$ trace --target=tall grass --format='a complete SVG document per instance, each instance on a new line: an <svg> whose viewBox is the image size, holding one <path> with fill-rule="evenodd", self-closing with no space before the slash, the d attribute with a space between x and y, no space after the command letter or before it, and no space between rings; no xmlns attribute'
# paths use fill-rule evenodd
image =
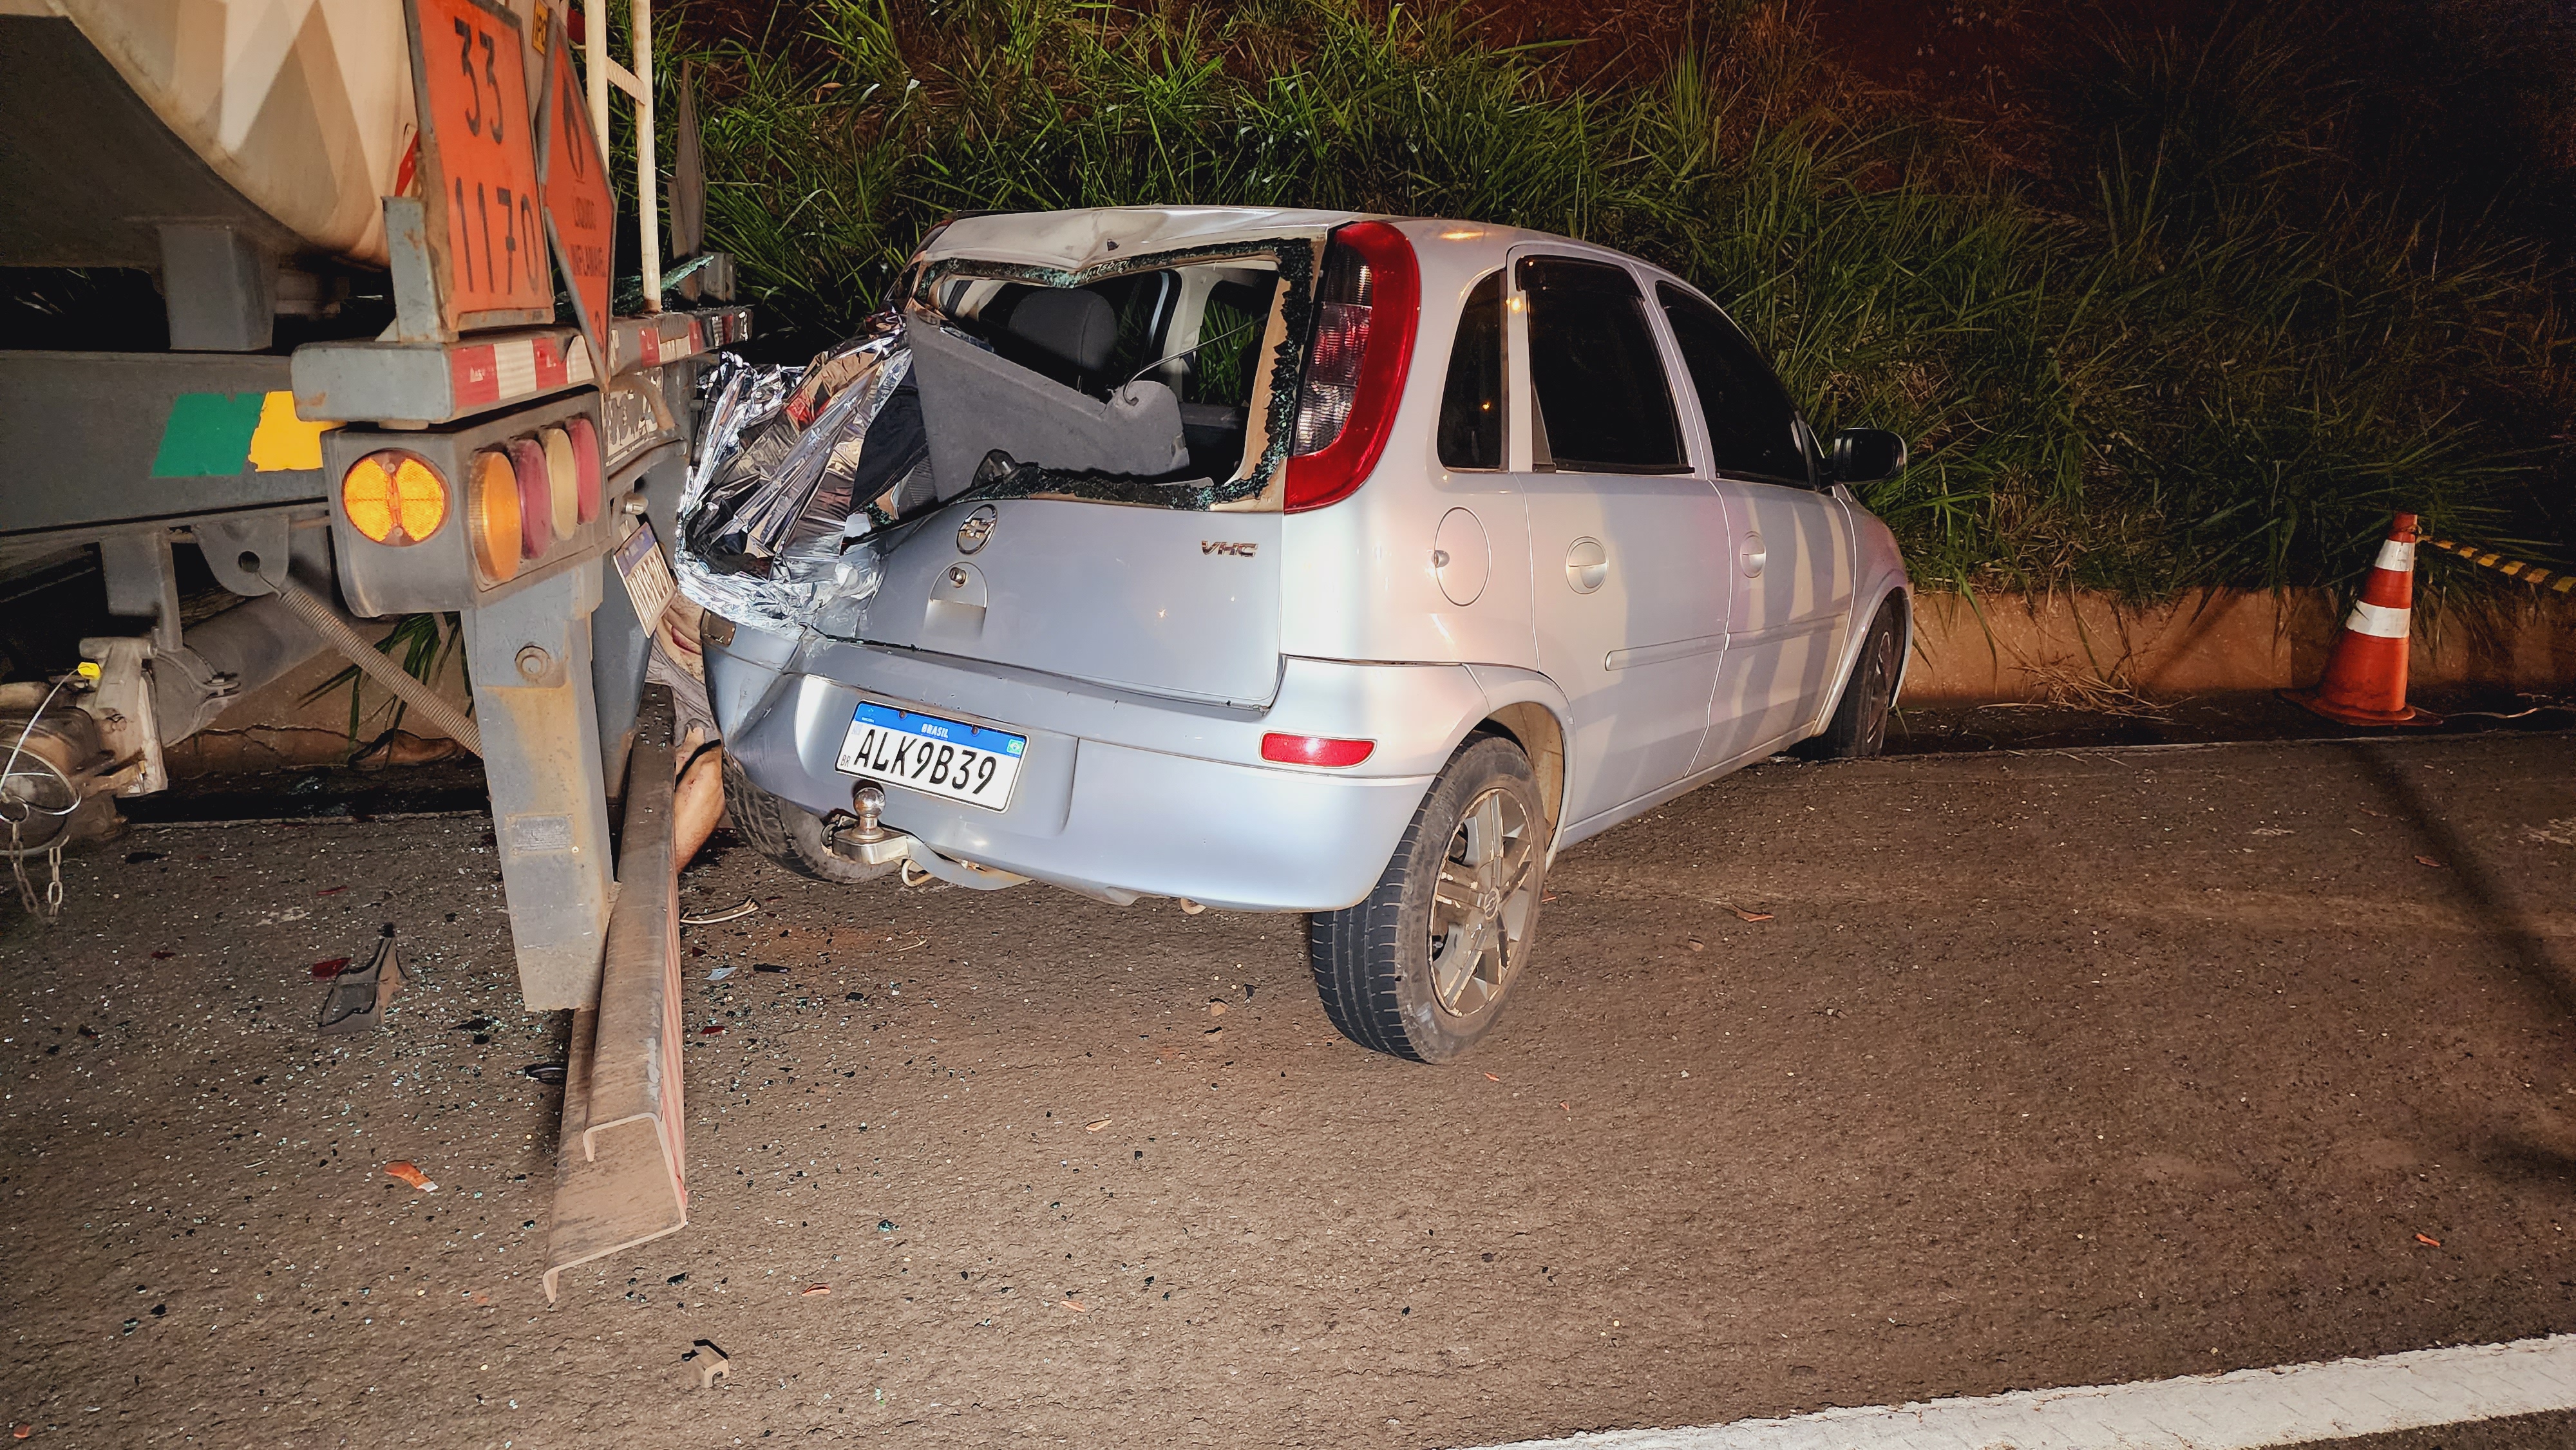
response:
<svg viewBox="0 0 2576 1450"><path fill-rule="evenodd" d="M1229 7L1030 0L943 0L918 13L877 0L816 0L745 27L692 0L662 44L697 67L710 185L709 244L735 253L766 330L794 347L819 346L873 307L927 225L947 211L1158 203L1288 205L1468 217L1582 236L1653 259L1707 289L1771 354L1821 430L1867 423L1904 433L1915 465L1865 498L1899 533L1919 582L1959 588L2094 586L2148 599L2203 585L2279 587L2349 580L2393 508L2413 507L2437 530L2504 543L2549 516L2530 499L2560 484L2552 436L2572 395L2548 277L2533 248L2427 215L2337 169L2329 141L2345 98L2301 72L2287 43L2251 25L2196 50L2168 40L2105 52L2084 186L2050 203L1977 163L1961 138L1878 105L1836 76L1794 11L1738 4L1655 63L1577 84L1553 50L1495 44L1447 0L1380 8L1364 0L1265 0Z"/></svg>

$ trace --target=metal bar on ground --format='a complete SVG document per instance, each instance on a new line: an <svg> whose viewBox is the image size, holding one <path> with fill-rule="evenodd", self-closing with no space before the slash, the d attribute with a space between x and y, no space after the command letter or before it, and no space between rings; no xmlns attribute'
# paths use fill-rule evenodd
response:
<svg viewBox="0 0 2576 1450"><path fill-rule="evenodd" d="M610 915L597 1008L576 1011L567 1077L544 1287L550 1303L558 1296L563 1271L677 1231L687 1225L681 1005L673 832L674 760L667 693L656 690L630 759L617 898Z"/></svg>

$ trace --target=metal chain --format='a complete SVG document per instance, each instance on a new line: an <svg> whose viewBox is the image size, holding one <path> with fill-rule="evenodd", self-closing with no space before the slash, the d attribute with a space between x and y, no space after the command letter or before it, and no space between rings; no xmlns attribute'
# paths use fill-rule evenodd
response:
<svg viewBox="0 0 2576 1450"><path fill-rule="evenodd" d="M20 848L20 820L11 817L8 821L10 844L9 857L14 880L27 913L50 923L58 919L64 897L61 869L63 845L58 841L45 851L49 874L48 883L40 899L25 869L24 861L27 853Z"/></svg>

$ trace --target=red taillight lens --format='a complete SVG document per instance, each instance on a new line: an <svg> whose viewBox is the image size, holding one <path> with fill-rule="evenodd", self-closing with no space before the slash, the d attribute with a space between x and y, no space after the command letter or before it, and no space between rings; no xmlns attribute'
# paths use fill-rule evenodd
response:
<svg viewBox="0 0 2576 1450"><path fill-rule="evenodd" d="M1274 762L1329 767L1357 766L1373 753L1374 741L1267 733L1262 738L1261 752L1263 759Z"/></svg>
<svg viewBox="0 0 2576 1450"><path fill-rule="evenodd" d="M587 523L598 515L602 501L602 464L598 431L587 415L574 415L566 424L575 459L577 490L577 516L580 523Z"/></svg>
<svg viewBox="0 0 2576 1450"><path fill-rule="evenodd" d="M1294 512L1323 507L1349 497L1369 476L1385 446L1408 369L1419 315L1419 275L1411 244L1390 224L1372 221L1349 224L1332 234L1318 286L1316 324L1305 367L1284 493L1284 509Z"/></svg>
<svg viewBox="0 0 2576 1450"><path fill-rule="evenodd" d="M510 441L507 448L515 473L520 503L522 557L532 560L542 557L553 543L551 482L544 449L534 438L521 438Z"/></svg>

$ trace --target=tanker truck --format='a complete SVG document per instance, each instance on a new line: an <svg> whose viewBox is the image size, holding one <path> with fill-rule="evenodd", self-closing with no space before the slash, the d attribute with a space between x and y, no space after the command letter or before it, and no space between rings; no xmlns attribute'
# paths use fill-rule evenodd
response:
<svg viewBox="0 0 2576 1450"><path fill-rule="evenodd" d="M722 257L693 258L686 299L665 311L649 0L630 0L627 61L611 56L605 10L542 0L0 0L0 267L126 306L66 307L45 347L0 350L0 587L93 571L121 628L81 639L76 670L0 684L0 847L60 901L59 852L116 801L167 787L166 749L317 653L339 651L483 759L524 1006L575 1012L551 1257L556 1270L685 1225L668 729L643 703L646 650L671 584L663 549L688 463L698 371L750 330ZM426 611L456 612L473 691L470 719L394 666L365 639L365 620ZM621 225L610 175L611 92L625 93L639 202ZM208 616L200 590L182 619L182 569L238 600ZM641 279L641 306L613 306L619 275Z"/></svg>

